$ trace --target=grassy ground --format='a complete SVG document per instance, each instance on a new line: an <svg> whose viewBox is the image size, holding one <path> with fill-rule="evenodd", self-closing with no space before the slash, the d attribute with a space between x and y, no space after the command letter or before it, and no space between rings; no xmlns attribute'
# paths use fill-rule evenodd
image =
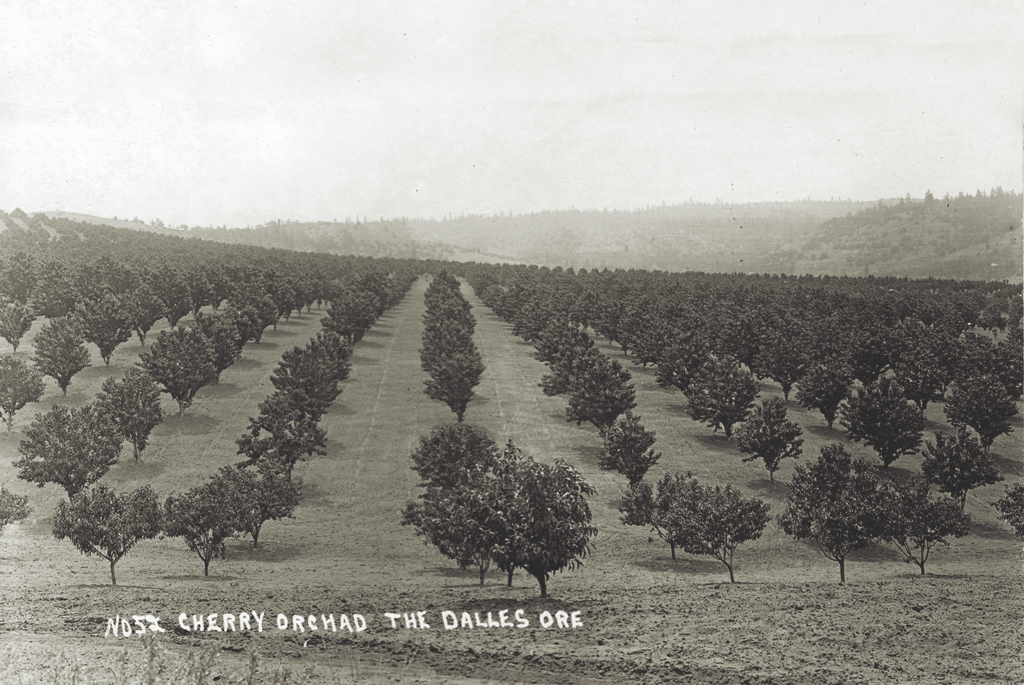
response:
<svg viewBox="0 0 1024 685"><path fill-rule="evenodd" d="M101 680L112 678L107 663L128 641L102 637L108 617L153 613L168 630L162 641L176 651L222 639L220 673L244 673L244 650L256 649L271 665L281 660L296 671L316 661L318 682L670 682L855 683L1020 681L1020 547L989 507L1003 487L985 488L968 496L972 535L936 552L924 578L887 547L871 547L847 562L847 585L838 585L838 568L813 547L793 542L772 524L762 539L737 551L737 585L729 585L726 567L708 558L670 557L668 547L641 529L621 526L615 506L626 479L597 469L598 434L594 428L564 422L565 398L547 398L536 385L545 369L521 340L467 292L478 321L475 338L487 368L465 418L502 443L509 438L541 462L561 457L577 465L600 492L591 504L600 533L595 553L579 572L556 575L549 583L550 599L541 601L536 583L520 572L511 589L495 571L481 588L474 573L463 573L399 524L399 510L418 493L408 457L419 437L455 418L446 406L425 397L418 355L425 283L420 281L400 306L383 317L356 348L351 378L324 421L329 436L328 455L298 465L295 473L304 480L304 499L293 520L266 523L258 550L247 540L229 542L227 560L215 560L206 579L200 561L177 539L147 541L117 566L120 586L110 587L106 564L50 537L51 514L64 491L51 485L39 490L15 479L18 433L32 418L29 409L17 417L14 434L0 436L0 482L19 494L30 494L33 519L8 528L0 543L1 638L16 650L11 659L28 669L46 666L46 649L68 648ZM267 380L282 352L318 331L316 312L280 325L224 374L220 385L204 389L183 418L168 417L137 465L129 449L105 480L125 489L149 482L162 495L189 488L236 458L234 442L271 388ZM732 483L769 501L778 513L794 463L784 464L772 485L762 467L743 461L734 443L687 418L680 393L657 388L651 371L632 367L643 422L656 431L663 461L650 474L691 469L707 483ZM89 402L106 376L122 372L140 352L136 341L118 349L108 370L94 353L94 367L76 377L65 401L50 380L42 405ZM174 629L179 615L263 612L266 630L203 634ZM369 628L358 634L279 630L272 625L277 615L364 615ZM503 610L523 610L529 628L443 628L441 611L478 614L482 624ZM843 435L791 402L790 417L804 426L807 459ZM1008 482L1020 478L1022 464L1021 429L998 439L991 451ZM384 612L411 613L422 611L431 629L391 628ZM582 628L541 627L541 613L579 612ZM932 405L928 430L948 431L939 405ZM920 458L902 458L889 471L918 470ZM856 454L873 455L860 445L847 445ZM133 659L145 656L133 637ZM765 384L763 394L780 394L777 387Z"/></svg>

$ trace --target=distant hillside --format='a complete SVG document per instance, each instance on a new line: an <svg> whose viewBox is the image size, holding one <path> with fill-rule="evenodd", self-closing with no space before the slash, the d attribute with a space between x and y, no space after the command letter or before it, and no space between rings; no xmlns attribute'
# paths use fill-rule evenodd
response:
<svg viewBox="0 0 1024 685"><path fill-rule="evenodd" d="M809 201L733 204L690 203L645 207L630 211L580 210L548 211L522 215L475 216L452 218L440 221L413 220L408 223L414 237L422 241L439 240L526 263L593 268L634 268L667 270L740 271L783 271L784 264L765 259L766 254L815 230L822 222L870 206L869 202Z"/></svg>
<svg viewBox="0 0 1024 685"><path fill-rule="evenodd" d="M447 217L443 221L405 218L340 222L274 222L248 229L189 228L189 235L218 241L256 244L262 246L361 255L470 261L524 263L557 266L719 271L784 271L785 264L764 259L765 255L815 230L823 221L867 207L872 203L804 201L734 205L693 203L642 208L631 211L566 210L517 215Z"/></svg>
<svg viewBox="0 0 1024 685"><path fill-rule="evenodd" d="M394 219L318 222L276 221L253 228L169 227L61 211L38 213L30 217L19 210L0 216L13 227L25 228L30 222L54 235L53 228L37 218L45 216L225 242L360 256L520 263L580 268L630 268L671 271L742 272L829 275L884 275L1022 281L1022 195L997 189L989 193L915 201L909 198L874 202L810 201L735 204L689 203L622 210L563 210L514 215L448 217L442 220Z"/></svg>
<svg viewBox="0 0 1024 685"><path fill-rule="evenodd" d="M856 213L826 221L813 233L791 242L768 256L770 260L791 264L792 273L847 275L886 275L1024 281L1024 252L1021 220L1024 208L1021 194L996 189L991 192L936 199L930 196L918 201L907 198L879 203Z"/></svg>
<svg viewBox="0 0 1024 685"><path fill-rule="evenodd" d="M317 222L277 221L251 228L235 229L194 227L187 230L190 236L222 242L251 244L268 247L361 256L456 260L463 248L435 241L420 241L413 237L405 219L365 222ZM494 261L493 254L489 260L484 254L471 254L464 261Z"/></svg>
<svg viewBox="0 0 1024 685"><path fill-rule="evenodd" d="M91 215L60 210L36 212L55 219L64 218L74 221L102 225L146 231L168 235L183 235L184 231L180 229L176 229L165 226L160 221L149 224L137 219L127 220L112 218L104 218Z"/></svg>

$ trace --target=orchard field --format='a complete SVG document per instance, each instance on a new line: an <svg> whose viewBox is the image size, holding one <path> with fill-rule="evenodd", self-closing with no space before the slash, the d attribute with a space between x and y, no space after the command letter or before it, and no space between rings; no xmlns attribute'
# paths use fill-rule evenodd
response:
<svg viewBox="0 0 1024 685"><path fill-rule="evenodd" d="M267 663L283 663L296 672L315 662L314 682L444 682L953 683L1021 681L1021 546L990 504L1020 478L1024 459L1020 414L1012 420L1015 432L995 438L989 454L1006 482L970 491L967 500L971 534L936 550L923 576L890 546L873 545L848 557L846 584L813 544L797 543L772 521L761 538L738 548L735 585L717 560L679 553L673 562L668 547L645 529L621 525L617 507L627 480L596 465L602 439L593 427L565 422L565 398L546 396L537 385L547 368L534 358L535 348L518 337L464 285L476 322L474 338L486 368L464 418L501 445L510 440L541 463L561 458L575 465L599 493L590 502L599 536L582 569L553 575L543 600L534 579L519 571L508 589L502 571L491 570L482 587L474 570L462 571L400 523L402 508L421 492L409 458L420 437L455 418L446 406L424 396L420 355L426 279L422 279L356 343L342 394L320 421L327 434L326 454L297 463L294 473L304 484L294 518L266 522L256 550L249 539L228 539L225 558L212 560L209 577L202 576L202 563L177 537L143 541L118 564L118 586L111 586L106 564L51 536L52 512L64 495L54 484L37 488L17 478L18 442L34 416L52 405L81 406L93 399L105 378L121 374L140 357L137 339L119 346L108 368L91 345L92 365L74 377L66 398L48 378L44 397L18 414L12 433L0 433L0 482L17 495L28 495L34 512L27 521L5 527L0 543L3 642L9 651L4 667L43 674L63 649L97 683L142 667L140 638L103 638L109 618L153 613L167 630L159 643L181 656L204 644L223 644L214 671L232 675L243 668L246 650L256 649ZM163 401L166 417L137 464L129 446L103 480L120 490L149 484L162 497L184 491L238 459L235 441L272 387L268 378L283 352L317 334L325 311L315 308L269 330L179 417L170 398ZM822 446L840 441L855 455L877 462L870 448L846 441L839 425L829 430L820 415L787 401L788 416L804 428L803 458L784 462L772 483L760 462L743 463L735 442L690 419L681 392L657 386L654 369L633 366L616 346L594 335L601 351L628 366L635 384L637 408L663 456L647 477L690 470L706 484L731 484L772 504L772 515L780 514L795 466L815 459ZM178 616L243 613L265 614L263 631L176 632ZM369 624L362 633L280 630L271 621L277 615L363 615ZM441 611L497 616L522 610L529 627L443 627ZM385 613L423 613L430 629L391 628ZM926 437L952 432L937 401L927 407ZM579 628L541 627L541 614L578 613ZM910 455L887 469L890 478L919 470L922 457ZM40 318L14 356L28 360ZM778 385L763 380L760 398L783 395Z"/></svg>

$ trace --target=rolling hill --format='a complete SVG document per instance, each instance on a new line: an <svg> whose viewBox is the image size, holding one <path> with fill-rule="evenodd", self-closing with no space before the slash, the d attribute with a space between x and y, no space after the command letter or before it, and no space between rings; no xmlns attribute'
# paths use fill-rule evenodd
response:
<svg viewBox="0 0 1024 685"><path fill-rule="evenodd" d="M792 273L843 275L893 275L897 276L1022 281L1022 195L996 189L989 194L963 195L938 199L928 196L920 201L905 199L883 202L854 214L829 220L812 233L782 247L767 258L791 264Z"/></svg>
<svg viewBox="0 0 1024 685"><path fill-rule="evenodd" d="M940 198L880 200L876 203L831 200L735 204L717 203L688 203L645 207L632 210L564 210L519 214L452 216L439 220L408 218L312 222L276 221L250 228L203 227L175 228L58 210L43 212L46 216L233 243L364 256L517 263L583 268L633 268L650 270L838 275L876 275L1022 281L1022 195L997 188L987 193ZM17 210L10 215L15 226L23 227L25 217Z"/></svg>

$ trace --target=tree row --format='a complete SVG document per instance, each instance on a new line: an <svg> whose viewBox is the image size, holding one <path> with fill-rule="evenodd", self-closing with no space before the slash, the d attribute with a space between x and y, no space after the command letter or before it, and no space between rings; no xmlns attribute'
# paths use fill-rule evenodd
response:
<svg viewBox="0 0 1024 685"><path fill-rule="evenodd" d="M475 323L470 304L462 295L459 283L449 272L442 270L433 278L424 295L426 308L420 353L421 369L430 376L425 382L425 393L432 399L444 402L457 417L457 421L461 423L484 369L482 359L472 339Z"/></svg>

